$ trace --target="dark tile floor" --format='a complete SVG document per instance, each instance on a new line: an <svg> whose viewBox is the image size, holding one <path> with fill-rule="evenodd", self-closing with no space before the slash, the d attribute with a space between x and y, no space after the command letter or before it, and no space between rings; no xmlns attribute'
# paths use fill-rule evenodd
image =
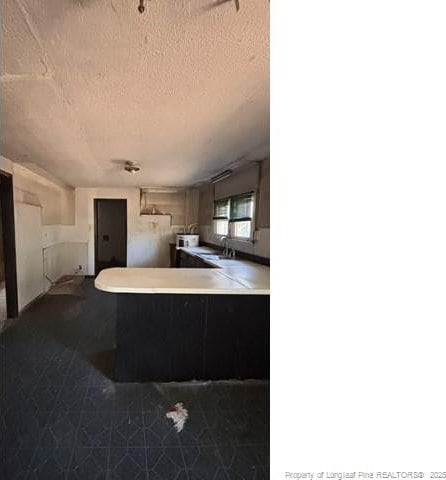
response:
<svg viewBox="0 0 446 480"><path fill-rule="evenodd" d="M267 382L235 382L118 384L110 380L113 362L115 314L115 299L113 295L97 291L91 279L86 279L75 295L47 295L27 309L16 323L0 334L1 374L0 423L1 480L33 479L55 480L59 479L100 480L130 479L189 480L257 480L269 478L269 391ZM183 432L177 433L165 415L171 405L181 400L190 413Z"/></svg>

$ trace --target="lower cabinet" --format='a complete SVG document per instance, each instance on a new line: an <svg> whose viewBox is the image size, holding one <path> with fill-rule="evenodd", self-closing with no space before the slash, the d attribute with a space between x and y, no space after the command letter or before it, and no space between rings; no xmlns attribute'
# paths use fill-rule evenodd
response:
<svg viewBox="0 0 446 480"><path fill-rule="evenodd" d="M269 296L245 295L210 295L208 299L206 330L205 373L204 378L209 379L229 379L233 378L244 379L262 379L269 378Z"/></svg>
<svg viewBox="0 0 446 480"><path fill-rule="evenodd" d="M269 379L269 296L257 295L233 295L127 294L117 294L117 314L115 380L119 382L172 381L234 379Z"/></svg>
<svg viewBox="0 0 446 480"><path fill-rule="evenodd" d="M197 257L188 254L181 250L177 250L177 266L181 268L213 268L212 266Z"/></svg>

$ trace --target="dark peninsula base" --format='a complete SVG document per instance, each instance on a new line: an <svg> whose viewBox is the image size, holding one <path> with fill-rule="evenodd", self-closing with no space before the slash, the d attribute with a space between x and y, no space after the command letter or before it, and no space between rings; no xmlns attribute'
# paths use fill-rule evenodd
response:
<svg viewBox="0 0 446 480"><path fill-rule="evenodd" d="M172 381L234 379L269 379L269 295L139 294L119 293L117 300L117 319L115 381L121 382Z"/></svg>

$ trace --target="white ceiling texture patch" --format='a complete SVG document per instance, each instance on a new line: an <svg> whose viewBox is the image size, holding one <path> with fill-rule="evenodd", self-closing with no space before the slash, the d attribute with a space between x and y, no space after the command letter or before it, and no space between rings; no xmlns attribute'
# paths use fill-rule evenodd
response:
<svg viewBox="0 0 446 480"><path fill-rule="evenodd" d="M145 1L142 15L138 10L139 0L4 0L2 23L3 59L1 77L2 98L1 121L1 146L3 155L16 162L34 164L73 186L92 186L189 185L208 179L228 164L241 158L245 161L263 158L269 154L269 0L240 0L238 12L233 1L195 0L170 1L166 0ZM141 167L137 175L128 175L123 168L126 161L135 162Z"/></svg>

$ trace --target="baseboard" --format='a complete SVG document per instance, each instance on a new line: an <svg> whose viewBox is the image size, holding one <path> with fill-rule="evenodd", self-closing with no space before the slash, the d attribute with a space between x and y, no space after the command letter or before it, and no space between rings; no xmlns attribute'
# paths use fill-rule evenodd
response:
<svg viewBox="0 0 446 480"><path fill-rule="evenodd" d="M48 291L40 293L37 297L36 297L19 310L19 316L26 310L30 308L30 307L44 296L47 292Z"/></svg>

